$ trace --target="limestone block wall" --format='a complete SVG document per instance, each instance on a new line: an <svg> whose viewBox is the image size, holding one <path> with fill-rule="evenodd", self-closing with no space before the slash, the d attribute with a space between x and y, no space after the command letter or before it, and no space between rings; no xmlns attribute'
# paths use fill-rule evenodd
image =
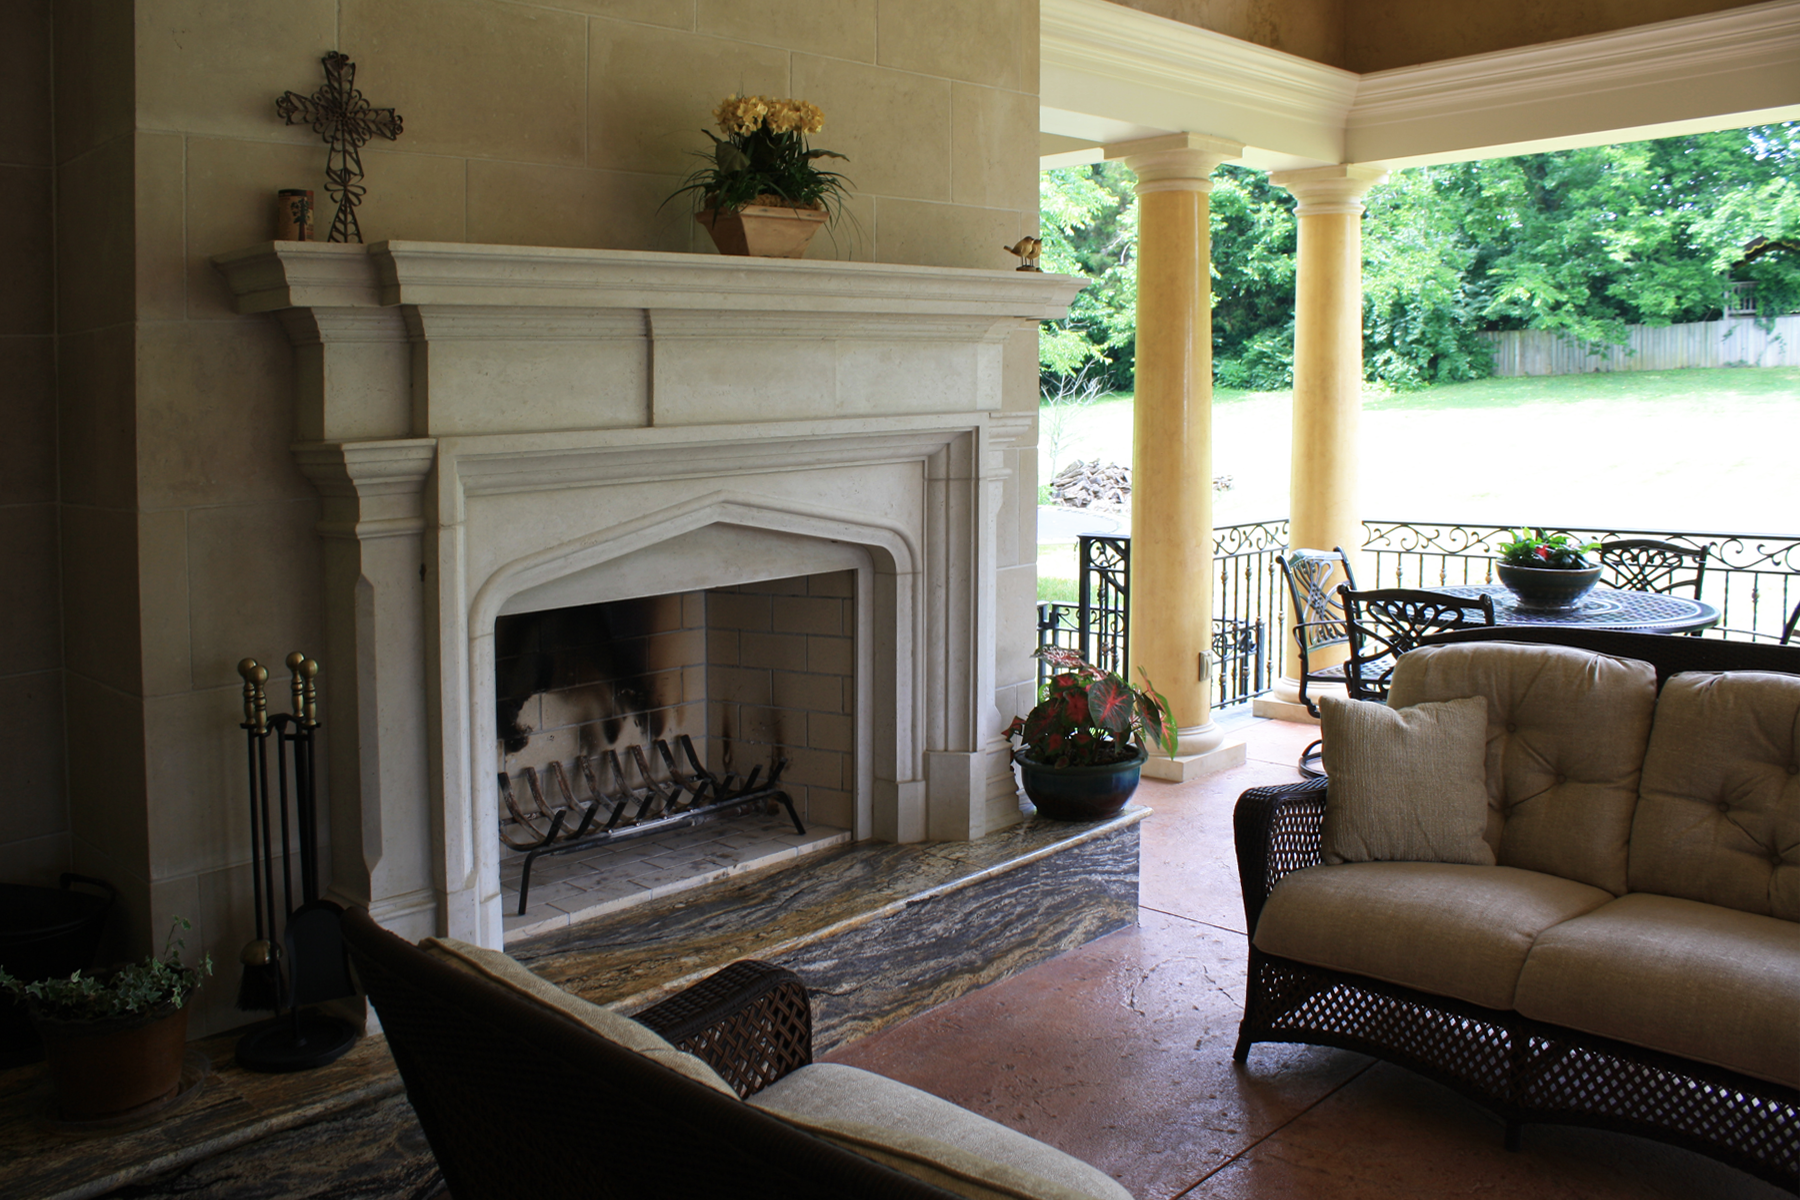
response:
<svg viewBox="0 0 1800 1200"><path fill-rule="evenodd" d="M824 108L828 123L816 144L847 154L855 192L838 238L817 238L813 255L951 267L1012 266L1001 247L1036 229L1036 0L410 0L49 0L55 24L56 280L62 438L60 495L67 722L110 729L108 760L74 756L65 788L74 829L93 831L69 849L70 862L123 885L129 929L140 950L178 913L197 921L197 941L228 967L250 930L237 661L321 646L319 498L292 460L292 351L272 319L237 317L208 257L270 238L272 193L287 186L323 190L324 146L272 114L276 95L318 87L324 52L347 52L370 101L404 116L404 136L365 149L364 237L713 252L680 204L658 207L692 167L714 104L734 90L806 97ZM1003 606L998 702L1006 712L1030 690L1035 447L1006 450L1013 468L1000 551ZM1024 333L1008 347L1006 407L1028 423L1035 413L1035 338ZM195 1032L236 1024L229 977L209 990ZM333 663L324 663L320 694L329 706ZM0 649L0 682L17 660Z"/></svg>
<svg viewBox="0 0 1800 1200"><path fill-rule="evenodd" d="M52 43L50 0L18 0L0 10L0 174L0 303L0 564L0 745L0 769L7 781L6 800L0 803L0 880L51 884L69 862L69 831L64 784L59 530L53 309L54 147L50 93Z"/></svg>

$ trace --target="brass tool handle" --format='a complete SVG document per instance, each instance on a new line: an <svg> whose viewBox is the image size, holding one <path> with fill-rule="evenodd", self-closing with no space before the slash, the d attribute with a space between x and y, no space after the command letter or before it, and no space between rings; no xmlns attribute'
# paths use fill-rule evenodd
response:
<svg viewBox="0 0 1800 1200"><path fill-rule="evenodd" d="M264 689L269 677L267 669L259 665L254 658L246 658L238 664L238 672L244 680L244 718L243 727L259 735L265 734L268 729L267 701Z"/></svg>

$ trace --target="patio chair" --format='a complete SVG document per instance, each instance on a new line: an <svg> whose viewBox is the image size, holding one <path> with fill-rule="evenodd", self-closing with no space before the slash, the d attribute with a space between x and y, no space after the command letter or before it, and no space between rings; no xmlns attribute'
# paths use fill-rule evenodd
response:
<svg viewBox="0 0 1800 1200"><path fill-rule="evenodd" d="M1330 551L1291 548L1275 556L1288 590L1295 619L1293 633L1297 640L1300 663L1298 699L1315 719L1320 715L1316 701L1308 695L1309 684L1321 683L1343 684L1347 663L1314 668L1311 660L1322 650L1349 644L1341 606L1332 588L1333 576L1341 574L1343 585L1356 587L1350 561L1340 546ZM1313 778L1324 775L1320 763L1321 742L1316 739L1302 751L1298 766L1302 775Z"/></svg>
<svg viewBox="0 0 1800 1200"><path fill-rule="evenodd" d="M1706 565L1713 545L1709 543L1696 549L1652 539L1617 539L1601 542L1599 550L1603 583L1614 589L1672 594L1683 593L1700 600Z"/></svg>
<svg viewBox="0 0 1800 1200"><path fill-rule="evenodd" d="M1490 596L1465 597L1412 589L1385 589L1356 592L1346 585L1338 589L1348 631L1351 656L1345 676L1346 691L1352 700L1386 701L1394 665L1399 656L1417 647L1423 638L1452 630L1495 626L1493 602Z"/></svg>
<svg viewBox="0 0 1800 1200"><path fill-rule="evenodd" d="M1793 644L1797 633L1800 632L1800 603L1797 603L1787 620L1778 643L1784 645Z"/></svg>

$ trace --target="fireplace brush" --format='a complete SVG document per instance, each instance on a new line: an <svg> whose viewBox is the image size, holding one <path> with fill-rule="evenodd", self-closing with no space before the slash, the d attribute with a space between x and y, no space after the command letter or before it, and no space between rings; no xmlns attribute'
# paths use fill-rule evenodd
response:
<svg viewBox="0 0 1800 1200"><path fill-rule="evenodd" d="M237 1044L236 1059L249 1070L287 1072L325 1065L346 1052L356 1035L348 1021L302 1011L304 1006L353 994L338 924L342 909L319 895L319 863L314 745L317 728L317 662L296 651L285 660L292 676L293 713L268 716L265 689L269 671L250 658L237 666L244 683L244 729L247 733L254 937L240 955L244 970L237 1002L240 1009L278 1012L276 1020L245 1035ZM275 741L275 791L271 795L269 749L271 736ZM294 881L298 873L300 903L296 908Z"/></svg>

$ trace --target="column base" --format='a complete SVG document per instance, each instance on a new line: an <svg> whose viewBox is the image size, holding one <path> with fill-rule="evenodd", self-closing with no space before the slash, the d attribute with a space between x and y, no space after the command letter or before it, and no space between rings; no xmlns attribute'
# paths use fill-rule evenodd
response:
<svg viewBox="0 0 1800 1200"><path fill-rule="evenodd" d="M1304 723L1317 724L1318 720L1299 699L1298 680L1282 677L1276 680L1271 692L1252 700L1252 714L1257 717ZM1344 696L1346 692L1342 684L1323 683L1308 685L1308 694L1315 699L1322 695Z"/></svg>
<svg viewBox="0 0 1800 1200"><path fill-rule="evenodd" d="M1230 741L1202 753L1171 758L1154 755L1147 760L1140 773L1144 776L1174 782L1186 782L1235 768L1246 763L1246 747L1242 741Z"/></svg>

